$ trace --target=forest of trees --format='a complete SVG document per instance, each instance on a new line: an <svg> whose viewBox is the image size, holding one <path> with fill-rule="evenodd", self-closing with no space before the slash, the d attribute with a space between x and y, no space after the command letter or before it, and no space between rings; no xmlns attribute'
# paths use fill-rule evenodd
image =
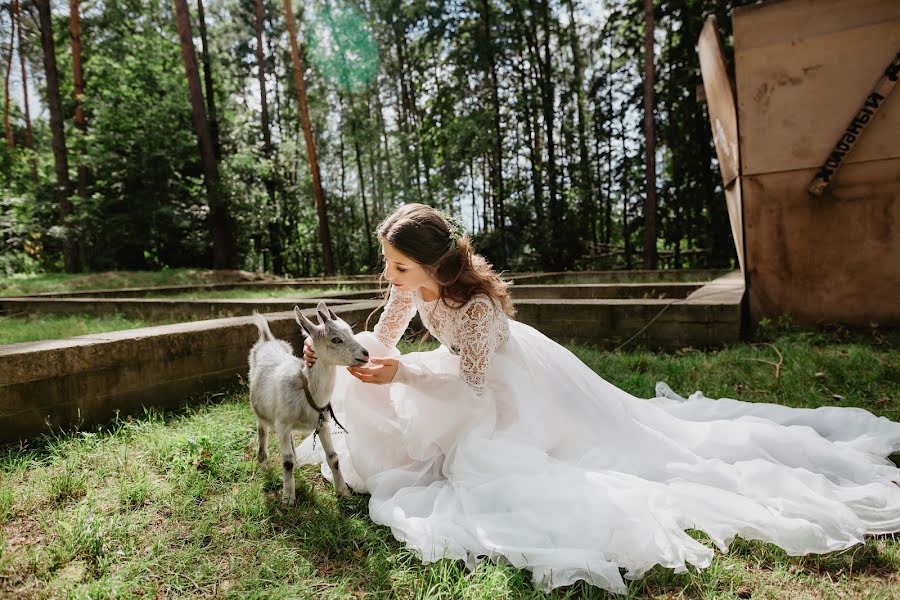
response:
<svg viewBox="0 0 900 600"><path fill-rule="evenodd" d="M705 106L698 97L699 65L695 47L706 15L715 13L727 48L730 38L730 12L741 0L282 0L7 0L0 3L0 66L4 75L3 119L5 142L0 150L0 274L41 270L153 269L190 266L260 270L291 276L370 273L379 259L373 228L398 202L424 202L458 215L474 239L476 248L497 266L511 270L720 267L734 264L734 250Z"/></svg>

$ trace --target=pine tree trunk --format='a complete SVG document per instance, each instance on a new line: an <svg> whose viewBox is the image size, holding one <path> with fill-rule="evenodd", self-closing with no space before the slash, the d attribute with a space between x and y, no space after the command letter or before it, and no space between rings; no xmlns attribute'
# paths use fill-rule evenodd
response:
<svg viewBox="0 0 900 600"><path fill-rule="evenodd" d="M629 208L629 182L630 158L628 157L625 139L624 125L623 124L622 149L623 156L622 171L622 180L621 184L623 201L622 216L622 225L625 260L626 269L631 270L632 266L632 258L631 235L629 228L628 214Z"/></svg>
<svg viewBox="0 0 900 600"><path fill-rule="evenodd" d="M370 147L370 151L368 155L370 175L374 184L372 213L377 218L377 214L381 214L384 201L384 178L381 166L381 162L378 157L380 146L380 133L376 131L377 138L374 143L374 147ZM375 115L373 115L372 96L371 92L367 97L367 117L370 123L377 123Z"/></svg>
<svg viewBox="0 0 900 600"><path fill-rule="evenodd" d="M63 247L64 270L68 273L79 272L78 245L72 224L73 208L70 200L71 186L68 174L68 161L64 130L64 126L59 89L59 80L55 52L50 4L50 0L35 0L38 12L46 80L47 100L49 110L55 173L57 182L57 193L60 221L64 228Z"/></svg>
<svg viewBox="0 0 900 600"><path fill-rule="evenodd" d="M176 19L192 110L193 123L198 140L209 208L209 223L213 246L213 266L218 269L234 268L235 260L232 222L220 194L220 181L214 147L207 118L200 82L187 5L186 0L174 0Z"/></svg>
<svg viewBox="0 0 900 600"><path fill-rule="evenodd" d="M205 13L202 0L197 0L198 18L198 26L201 42L201 60L203 65L204 77L204 84L207 112L210 134L212 140L215 156L217 162L221 160L221 149L218 120L215 102L213 80L211 69L211 63L209 54L205 18Z"/></svg>
<svg viewBox="0 0 900 600"><path fill-rule="evenodd" d="M263 9L262 0L255 0L255 19L254 23L256 43L257 75L260 92L261 118L261 127L263 139L263 151L265 156L270 162L273 158L273 150L266 84L265 53L263 43L263 33L265 18ZM266 188L271 214L267 227L269 240L269 251L272 261L272 270L277 275L284 275L284 258L283 254L280 215L275 184L272 175L267 175L264 182Z"/></svg>
<svg viewBox="0 0 900 600"><path fill-rule="evenodd" d="M326 276L333 276L335 273L330 232L328 223L325 196L321 186L314 140L309 115L303 75L303 68L300 57L295 23L290 0L284 0L284 6L291 47L294 80L297 92L302 126L306 143L307 152L318 216L320 236L323 249L323 265Z"/></svg>
<svg viewBox="0 0 900 600"><path fill-rule="evenodd" d="M477 232L477 198L475 192L474 170L472 165L473 159L469 159L468 166L470 185L472 220L472 230L473 234Z"/></svg>
<svg viewBox="0 0 900 600"><path fill-rule="evenodd" d="M489 179L487 169L488 157L482 157L481 166L482 192L482 205L483 233L487 233L490 229L489 225L490 225L488 205L489 198L488 179Z"/></svg>
<svg viewBox="0 0 900 600"><path fill-rule="evenodd" d="M612 227L612 212L613 160L613 137L612 122L608 127L607 148L607 170L609 174L607 178L608 185L607 188L605 210L604 242L607 246L611 243ZM609 116L611 121L614 109L613 88L613 81L612 77L613 69L612 42L610 33L610 46L608 56L608 72L607 85L609 108Z"/></svg>
<svg viewBox="0 0 900 600"><path fill-rule="evenodd" d="M549 198L548 199L550 226L552 237L554 243L549 255L552 268L559 269L563 267L561 254L557 245L563 236L561 227L564 215L563 207L558 194L557 168L556 161L556 150L554 138L554 125L555 115L554 110L555 92L553 77L552 59L550 53L550 13L548 0L542 0L543 48L544 53L542 74L541 97L546 136Z"/></svg>
<svg viewBox="0 0 900 600"><path fill-rule="evenodd" d="M398 62L398 77L400 88L400 125L407 144L412 147L412 156L410 157L409 148L405 149L407 174L405 183L408 187L411 176L409 172L409 163L411 163L415 172L415 179L413 183L416 189L418 201L422 201L424 197L421 180L420 153L420 143L418 143L417 134L418 128L416 116L415 96L412 90L412 83L408 81L406 74L409 70L406 54L406 34L394 15L391 22ZM404 190L405 195L410 190Z"/></svg>
<svg viewBox="0 0 900 600"><path fill-rule="evenodd" d="M371 269L374 265L372 237L371 228L365 190L363 166L357 128L357 124L354 118L352 131L360 192L361 202L363 211L367 250L367 264Z"/></svg>
<svg viewBox="0 0 900 600"><path fill-rule="evenodd" d="M80 33L79 0L70 0L70 37L72 54L73 88L75 103L75 110L74 121L79 137L77 146L79 150L78 163L78 194L84 201L89 197L88 187L88 169L84 162L84 145L87 132L87 124L83 106L84 89L85 91L82 63Z"/></svg>
<svg viewBox="0 0 900 600"><path fill-rule="evenodd" d="M490 84L491 102L493 113L494 142L493 149L493 173L495 217L495 227L500 229L502 254L500 264L505 266L507 259L506 253L505 222L505 197L503 171L503 134L501 124L500 106L496 59L496 47L492 38L491 23L491 11L490 0L482 0L482 17L484 25L485 42L488 54L487 69Z"/></svg>
<svg viewBox="0 0 900 600"><path fill-rule="evenodd" d="M394 197L396 188L391 160L388 133L386 127L380 93L376 89L375 98L375 108L380 134L381 141L383 145L384 160L387 177L387 192L388 197ZM379 206L380 212L385 212L385 206Z"/></svg>
<svg viewBox="0 0 900 600"><path fill-rule="evenodd" d="M646 187L643 211L644 220L643 251L643 269L656 269L658 260L656 247L657 227L657 203L655 155L656 147L655 116L654 117L655 101L654 84L655 78L654 55L654 39L655 26L653 0L644 0L645 21L644 26L644 99L643 103L644 113L645 152L646 172Z"/></svg>
<svg viewBox="0 0 900 600"><path fill-rule="evenodd" d="M524 122L527 148L529 153L529 159L537 232L538 252L543 258L547 248L547 230L544 209L542 166L541 156L542 152L542 147L539 128L539 123L536 117L537 108L534 101L534 96L529 89L527 81L528 77L524 69L520 64L519 72L521 79L521 88L527 96L524 106L525 112Z"/></svg>
<svg viewBox="0 0 900 600"><path fill-rule="evenodd" d="M23 95L24 112L26 128L26 146L31 153L29 161L32 181L35 186L38 185L37 162L34 155L35 145L30 113L25 55L23 50L19 0L13 0L13 19L17 26L17 31Z"/></svg>
<svg viewBox="0 0 900 600"><path fill-rule="evenodd" d="M10 8L11 25L10 34L8 58L5 70L4 83L3 123L6 141L8 147L11 151L15 146L12 130L9 118L10 104L9 83L12 67L16 35L16 28L17 22L11 6Z"/></svg>
<svg viewBox="0 0 900 600"><path fill-rule="evenodd" d="M584 68L582 60L577 28L575 19L573 1L568 0L570 23L570 42L573 60L573 86L575 90L577 109L577 128L579 155L579 165L577 171L579 175L579 194L582 200L580 211L582 218L582 222L586 229L585 233L590 237L592 241L596 239L595 225L596 221L593 190L594 186L588 151L586 127L586 104L584 86Z"/></svg>

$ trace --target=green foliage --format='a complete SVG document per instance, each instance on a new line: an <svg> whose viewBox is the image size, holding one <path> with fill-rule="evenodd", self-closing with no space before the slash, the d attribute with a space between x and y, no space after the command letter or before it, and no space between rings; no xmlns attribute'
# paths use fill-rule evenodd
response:
<svg viewBox="0 0 900 600"><path fill-rule="evenodd" d="M318 0L295 7L310 117L339 272L354 274L377 270L377 247L370 232L398 202L427 202L460 216L482 252L501 269L634 268L643 230L644 161L641 122L643 3L638 1L534 3L467 0L453 3L376 1L364 5ZM64 223L60 217L47 121L32 114L36 152L25 149L24 113L18 105L10 106L16 149L0 148L0 274L60 270L63 234L72 230L79 241L79 259L84 270L204 267L212 263L207 202L183 63L171 3L127 0L122 2L82 3L81 15L87 135L76 131L67 13L55 14L56 46L72 182L81 163L89 172L86 198L72 192L74 215ZM239 267L300 276L322 273L323 252L281 1L264 0L263 50L270 148L264 143L253 0L206 0L205 9L221 154L218 161L221 199L234 219ZM665 0L657 2L657 115L659 139L659 245L666 267L733 265L734 251L707 116L693 93L700 81L695 45L706 14L717 13L726 44L730 43L728 11L746 0ZM23 44L33 81L43 69L38 31L26 15ZM43 97L47 91L32 85L31 94ZM196 8L190 3L195 34Z"/></svg>

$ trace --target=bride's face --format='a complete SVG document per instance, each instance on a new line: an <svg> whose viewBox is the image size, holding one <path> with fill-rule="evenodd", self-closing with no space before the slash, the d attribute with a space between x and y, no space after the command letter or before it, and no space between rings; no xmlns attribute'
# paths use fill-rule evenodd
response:
<svg viewBox="0 0 900 600"><path fill-rule="evenodd" d="M386 241L382 241L382 251L385 261L384 276L391 284L399 289L407 291L414 291L420 288L435 290L438 286L427 270L421 265L402 253Z"/></svg>

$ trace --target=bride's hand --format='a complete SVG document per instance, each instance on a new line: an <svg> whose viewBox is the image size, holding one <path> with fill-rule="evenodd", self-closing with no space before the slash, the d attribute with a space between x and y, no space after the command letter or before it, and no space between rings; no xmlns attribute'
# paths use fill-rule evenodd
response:
<svg viewBox="0 0 900 600"><path fill-rule="evenodd" d="M364 366L352 367L348 367L349 373L364 383L383 384L387 384L392 382L395 376L399 366L399 360L394 358L370 358L368 364Z"/></svg>

